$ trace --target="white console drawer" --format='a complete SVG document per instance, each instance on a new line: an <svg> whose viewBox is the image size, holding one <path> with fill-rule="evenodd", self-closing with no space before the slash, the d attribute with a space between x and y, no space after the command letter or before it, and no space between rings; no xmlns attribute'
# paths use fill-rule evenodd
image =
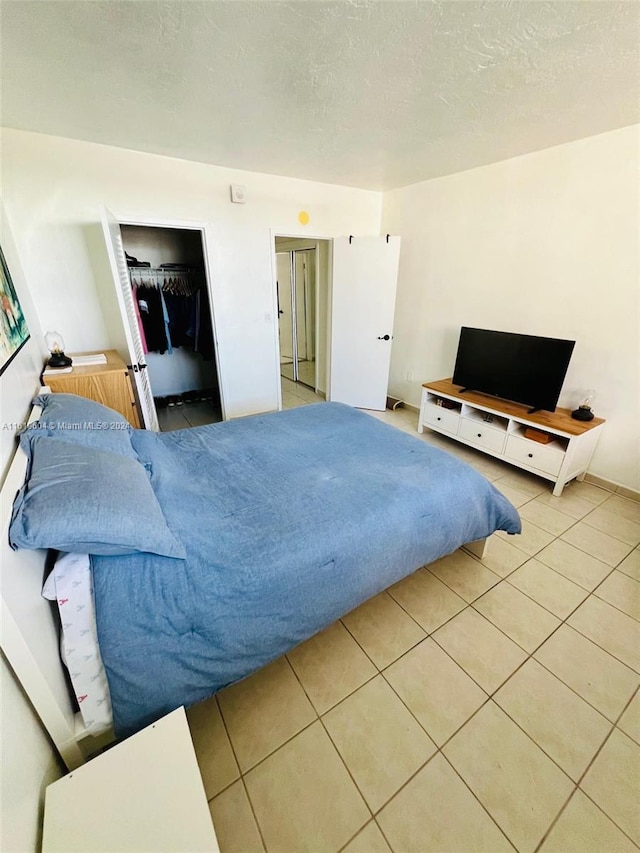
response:
<svg viewBox="0 0 640 853"><path fill-rule="evenodd" d="M457 433L460 416L458 411L453 409L449 409L429 403L424 405L424 412L423 419L424 423L455 434Z"/></svg>
<svg viewBox="0 0 640 853"><path fill-rule="evenodd" d="M564 451L550 446L545 446L530 440L511 435L507 439L505 457L520 463L534 467L549 474L554 475L560 471L564 457Z"/></svg>
<svg viewBox="0 0 640 853"><path fill-rule="evenodd" d="M463 417L460 422L459 435L463 438L479 447L489 450L496 453L501 453L503 448L506 434L505 431L496 429L477 420L468 419Z"/></svg>

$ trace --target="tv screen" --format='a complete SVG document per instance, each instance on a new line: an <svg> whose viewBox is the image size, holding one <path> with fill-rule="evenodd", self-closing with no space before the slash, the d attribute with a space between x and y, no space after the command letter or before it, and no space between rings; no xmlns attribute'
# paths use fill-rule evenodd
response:
<svg viewBox="0 0 640 853"><path fill-rule="evenodd" d="M452 383L461 386L466 390L473 390L530 406L531 410L542 409L554 412L576 341L517 334L466 327L462 327Z"/></svg>

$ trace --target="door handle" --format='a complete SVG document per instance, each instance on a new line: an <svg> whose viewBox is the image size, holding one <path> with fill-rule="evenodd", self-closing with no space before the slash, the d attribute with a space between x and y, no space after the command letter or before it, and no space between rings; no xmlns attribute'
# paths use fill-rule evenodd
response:
<svg viewBox="0 0 640 853"><path fill-rule="evenodd" d="M377 340L382 340L387 341L391 339L391 336L387 334L383 336L378 336Z"/></svg>

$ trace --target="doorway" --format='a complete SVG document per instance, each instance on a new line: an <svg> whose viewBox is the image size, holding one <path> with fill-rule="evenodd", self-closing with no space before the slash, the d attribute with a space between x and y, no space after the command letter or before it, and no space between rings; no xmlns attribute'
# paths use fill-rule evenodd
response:
<svg viewBox="0 0 640 853"><path fill-rule="evenodd" d="M328 386L329 320L329 241L275 236L276 287L278 318L279 356L283 407L287 408L326 399Z"/></svg>
<svg viewBox="0 0 640 853"><path fill-rule="evenodd" d="M145 362L133 366L145 373L148 386L147 407L154 408L149 420L156 420L160 431L171 431L222 421L223 417L202 231L197 229L121 224L120 229L132 299L133 318L127 318L138 334Z"/></svg>

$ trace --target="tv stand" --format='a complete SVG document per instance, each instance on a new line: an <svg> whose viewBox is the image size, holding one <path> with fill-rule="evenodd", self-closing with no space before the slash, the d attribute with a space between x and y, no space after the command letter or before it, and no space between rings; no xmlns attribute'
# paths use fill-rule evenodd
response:
<svg viewBox="0 0 640 853"><path fill-rule="evenodd" d="M566 483L573 479L582 480L587 470L605 421L598 417L586 423L572 419L570 410L558 408L554 413L529 409L525 406L454 386L449 378L432 382L424 383L418 428L421 434L426 427L553 482L553 495L560 496ZM548 438L548 444L533 440L525 435L526 429L534 429Z"/></svg>

